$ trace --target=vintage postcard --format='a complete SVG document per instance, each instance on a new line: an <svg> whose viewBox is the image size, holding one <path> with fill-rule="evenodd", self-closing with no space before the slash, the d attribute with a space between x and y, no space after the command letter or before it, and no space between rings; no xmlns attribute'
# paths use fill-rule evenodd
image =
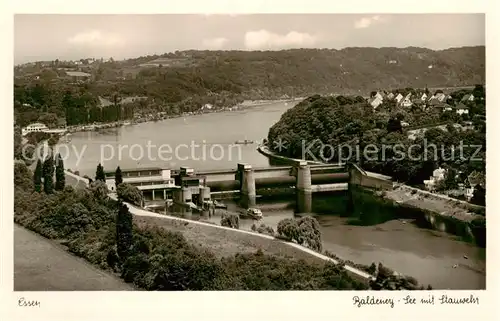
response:
<svg viewBox="0 0 500 321"><path fill-rule="evenodd" d="M8 145L2 159L5 180L2 190L3 241L2 277L9 320L111 317L189 319L251 319L359 317L363 319L379 315L388 318L475 316L482 320L491 316L494 287L488 272L496 258L486 247L498 247L491 237L495 189L494 169L486 165L487 110L497 81L490 63L486 24L489 12L485 2L443 1L463 5L460 10L427 2L394 11L401 2L365 3L366 7L327 5L308 8L298 2L254 3L235 2L180 4L178 9L157 2L136 4L100 2L100 7L67 9L31 1L24 10L18 5L8 16L14 27L5 48L13 44L13 53L5 58L6 89L2 129ZM489 131L496 126L489 109Z"/></svg>

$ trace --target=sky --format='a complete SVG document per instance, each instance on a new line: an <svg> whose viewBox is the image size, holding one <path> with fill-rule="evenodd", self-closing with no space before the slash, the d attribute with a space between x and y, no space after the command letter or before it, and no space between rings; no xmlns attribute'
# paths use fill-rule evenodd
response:
<svg viewBox="0 0 500 321"><path fill-rule="evenodd" d="M14 64L43 60L69 60L89 57L121 59L190 49L209 50L276 50L294 48L326 48L341 49L347 47L424 47L437 50L453 47L485 45L485 14L289 14L219 15L213 14L107 15L33 14L17 14L14 18Z"/></svg>

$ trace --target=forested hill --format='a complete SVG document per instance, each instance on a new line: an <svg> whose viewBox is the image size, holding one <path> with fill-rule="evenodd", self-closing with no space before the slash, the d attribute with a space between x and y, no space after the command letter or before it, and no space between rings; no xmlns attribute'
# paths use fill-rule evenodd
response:
<svg viewBox="0 0 500 321"><path fill-rule="evenodd" d="M438 51L422 48L346 48L341 50L325 49L300 49L277 51L190 51L138 59L123 63L128 65L148 62L152 60L161 61L166 58L163 68L171 77L171 82L188 83L186 90L207 90L218 92L223 90L235 93L243 93L252 96L244 98L275 98L284 94L296 96L302 96L319 93L366 94L373 90L411 87L418 88L429 87L474 85L485 82L485 46L456 48ZM149 78L152 70L144 70L139 76ZM160 75L156 77L159 82L170 82ZM178 67L164 68L169 65Z"/></svg>
<svg viewBox="0 0 500 321"><path fill-rule="evenodd" d="M116 120L125 116L109 110L117 107L100 106L98 96L117 103L123 98L141 96L149 99L128 106L129 114L155 114L162 112L171 115L199 111L204 104L212 104L215 108L230 107L244 100L275 99L290 97L303 97L315 94L334 94L367 96L371 91L412 87L419 88L470 86L485 83L485 46L456 48L438 51L421 48L346 48L341 50L327 49L299 49L276 51L185 51L118 61L108 60L81 59L79 63L55 60L51 62L29 64L15 67L14 102L17 124L23 126L32 122L66 117L67 124ZM69 70L90 73L90 79L83 83L75 82L65 73ZM75 118L67 116L70 110L77 110L81 115Z"/></svg>

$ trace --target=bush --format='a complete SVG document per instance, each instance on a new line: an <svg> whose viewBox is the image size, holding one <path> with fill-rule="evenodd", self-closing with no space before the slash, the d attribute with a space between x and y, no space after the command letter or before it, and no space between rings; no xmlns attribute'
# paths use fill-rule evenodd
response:
<svg viewBox="0 0 500 321"><path fill-rule="evenodd" d="M319 224L315 218L309 216L305 216L297 220L289 218L283 220L278 223L277 230L278 234L283 238L289 241L294 241L301 245L308 247L316 251L321 251L322 248L320 227Z"/></svg>
<svg viewBox="0 0 500 321"><path fill-rule="evenodd" d="M136 187L126 183L123 183L118 185L116 191L119 199L137 206L142 206L143 200L143 196L140 190Z"/></svg>
<svg viewBox="0 0 500 321"><path fill-rule="evenodd" d="M109 191L107 187L106 183L105 183L101 181L93 181L90 185L90 190L95 198L99 200L104 200L108 198L108 195Z"/></svg>
<svg viewBox="0 0 500 321"><path fill-rule="evenodd" d="M268 226L264 225L266 224L261 224L256 230L258 233L273 236L275 235L274 229L272 227Z"/></svg>
<svg viewBox="0 0 500 321"><path fill-rule="evenodd" d="M223 213L220 224L223 226L229 227L232 228L239 229L239 217L237 214Z"/></svg>

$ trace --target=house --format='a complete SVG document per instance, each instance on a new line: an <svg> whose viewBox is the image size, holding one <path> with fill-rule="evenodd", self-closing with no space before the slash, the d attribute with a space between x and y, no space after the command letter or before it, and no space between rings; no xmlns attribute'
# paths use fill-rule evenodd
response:
<svg viewBox="0 0 500 321"><path fill-rule="evenodd" d="M32 123L22 129L22 136L24 136L32 132L43 132L49 129L45 124L41 123Z"/></svg>
<svg viewBox="0 0 500 321"><path fill-rule="evenodd" d="M436 102L432 102L428 105L433 108L441 109L442 112L452 111L453 110L453 106L437 101Z"/></svg>
<svg viewBox="0 0 500 321"><path fill-rule="evenodd" d="M446 170L440 167L440 168L437 169L433 171L433 175L428 179L430 180L424 180L424 183L427 189L431 191L435 190L436 187L439 182L445 179L446 171Z"/></svg>
<svg viewBox="0 0 500 321"><path fill-rule="evenodd" d="M131 97L125 97L120 100L119 104L123 105L133 103L139 101L147 100L148 97L144 96L135 96Z"/></svg>
<svg viewBox="0 0 500 321"><path fill-rule="evenodd" d="M374 98L378 98L383 101L383 95L379 92L378 92L372 97Z"/></svg>
<svg viewBox="0 0 500 321"><path fill-rule="evenodd" d="M392 92L390 93L385 97L389 100L392 100L395 96Z"/></svg>
<svg viewBox="0 0 500 321"><path fill-rule="evenodd" d="M98 104L101 108L106 107L113 105L114 104L110 101L106 99L101 97L101 96L98 97L99 101L99 104Z"/></svg>
<svg viewBox="0 0 500 321"><path fill-rule="evenodd" d="M474 171L467 177L467 181L471 187L473 187L477 185L485 185L485 177L484 173L476 171Z"/></svg>
<svg viewBox="0 0 500 321"><path fill-rule="evenodd" d="M66 71L67 76L71 77L73 80L74 81L85 81L89 79L90 79L91 76L92 75L87 73L78 71Z"/></svg>
<svg viewBox="0 0 500 321"><path fill-rule="evenodd" d="M437 93L435 96L436 99L440 102L446 101L447 97L444 93Z"/></svg>
<svg viewBox="0 0 500 321"><path fill-rule="evenodd" d="M485 177L483 173L475 171L473 171L467 178L466 183L467 187L465 190L465 196L468 201L470 201L473 197L476 186L479 185L483 187L485 187Z"/></svg>
<svg viewBox="0 0 500 321"><path fill-rule="evenodd" d="M210 110L214 107L213 106L212 104L207 104L209 103L205 104L201 107L201 110Z"/></svg>
<svg viewBox="0 0 500 321"><path fill-rule="evenodd" d="M471 94L467 94L463 96L461 100L461 102L474 101L474 96Z"/></svg>
<svg viewBox="0 0 500 321"><path fill-rule="evenodd" d="M403 101L400 103L402 107L410 107L414 104L413 103L411 100L411 93L407 94Z"/></svg>
<svg viewBox="0 0 500 321"><path fill-rule="evenodd" d="M394 99L395 99L398 104L402 101L404 97L403 98L402 94L398 93Z"/></svg>
<svg viewBox="0 0 500 321"><path fill-rule="evenodd" d="M369 100L369 104L375 109L376 108L381 104L383 103L383 99L379 96L375 95L374 97Z"/></svg>
<svg viewBox="0 0 500 321"><path fill-rule="evenodd" d="M460 103L454 108L456 112L456 113L460 115L467 114L469 113L469 107L468 107L462 103Z"/></svg>
<svg viewBox="0 0 500 321"><path fill-rule="evenodd" d="M426 101L428 97L429 96L425 93L424 92L420 98L421 101Z"/></svg>

